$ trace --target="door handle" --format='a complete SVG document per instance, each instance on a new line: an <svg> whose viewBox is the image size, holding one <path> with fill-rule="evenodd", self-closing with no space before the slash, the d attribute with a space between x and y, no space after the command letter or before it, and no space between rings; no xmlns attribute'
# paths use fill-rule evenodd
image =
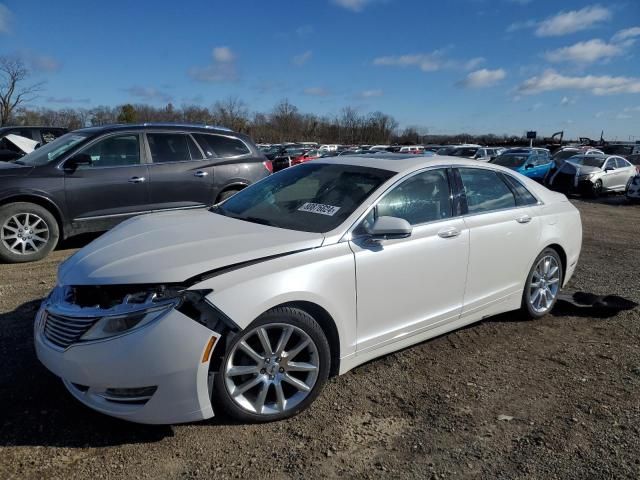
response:
<svg viewBox="0 0 640 480"><path fill-rule="evenodd" d="M208 174L208 172L204 171L198 171L194 173L194 176L202 178L202 177L206 177Z"/></svg>
<svg viewBox="0 0 640 480"><path fill-rule="evenodd" d="M140 177L134 176L129 179L128 182L131 183L137 184L138 183L142 183L146 180L145 177Z"/></svg>
<svg viewBox="0 0 640 480"><path fill-rule="evenodd" d="M516 219L517 222L521 224L525 224L530 222L532 219L530 216L525 214L517 218Z"/></svg>
<svg viewBox="0 0 640 480"><path fill-rule="evenodd" d="M454 227L449 227L438 231L438 236L442 238L453 238L458 236L462 233L461 232L460 230Z"/></svg>

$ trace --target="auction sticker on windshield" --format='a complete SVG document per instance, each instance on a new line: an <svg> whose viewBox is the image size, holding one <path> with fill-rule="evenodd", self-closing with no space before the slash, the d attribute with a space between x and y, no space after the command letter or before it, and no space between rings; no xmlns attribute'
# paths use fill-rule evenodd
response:
<svg viewBox="0 0 640 480"><path fill-rule="evenodd" d="M325 215L332 216L341 208L339 207L322 204L306 202L302 206L298 208L298 211L301 211Z"/></svg>

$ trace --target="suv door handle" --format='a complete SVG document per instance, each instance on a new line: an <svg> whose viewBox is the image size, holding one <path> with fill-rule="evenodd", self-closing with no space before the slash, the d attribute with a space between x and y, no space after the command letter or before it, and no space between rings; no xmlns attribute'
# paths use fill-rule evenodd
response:
<svg viewBox="0 0 640 480"><path fill-rule="evenodd" d="M516 219L517 222L521 224L525 224L530 222L532 219L530 216L525 214L517 218Z"/></svg>
<svg viewBox="0 0 640 480"><path fill-rule="evenodd" d="M208 174L208 172L204 171L198 171L194 173L194 176L202 178L202 177L206 177Z"/></svg>
<svg viewBox="0 0 640 480"><path fill-rule="evenodd" d="M131 183L137 184L138 183L142 183L146 180L145 177L140 177L134 176L129 179L128 182Z"/></svg>
<svg viewBox="0 0 640 480"><path fill-rule="evenodd" d="M458 236L462 233L461 232L460 230L454 227L449 227L438 231L438 236L442 238L453 238Z"/></svg>

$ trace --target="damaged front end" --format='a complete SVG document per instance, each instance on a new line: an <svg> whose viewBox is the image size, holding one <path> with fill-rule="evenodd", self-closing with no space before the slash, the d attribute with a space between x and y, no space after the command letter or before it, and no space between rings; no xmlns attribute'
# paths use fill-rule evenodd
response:
<svg viewBox="0 0 640 480"><path fill-rule="evenodd" d="M239 330L235 324L206 299L212 290L190 290L181 284L146 285L59 286L44 300L36 318L35 327L36 350L39 358L46 367L61 378L72 395L90 407L110 415L142 423L176 423L204 419L213 415L211 403L213 377L219 365L225 342L219 341Z"/></svg>

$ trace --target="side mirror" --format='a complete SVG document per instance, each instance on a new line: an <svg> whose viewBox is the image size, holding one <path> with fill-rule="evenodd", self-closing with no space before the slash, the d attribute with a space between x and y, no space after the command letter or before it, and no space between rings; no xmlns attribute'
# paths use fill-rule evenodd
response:
<svg viewBox="0 0 640 480"><path fill-rule="evenodd" d="M534 165L532 164L527 164L526 166L525 164L525 169L530 169L534 168Z"/></svg>
<svg viewBox="0 0 640 480"><path fill-rule="evenodd" d="M608 167L605 168L605 172L607 172L615 170L613 167L608 166Z"/></svg>
<svg viewBox="0 0 640 480"><path fill-rule="evenodd" d="M90 155L85 153L79 153L70 158L66 161L64 166L65 170L69 170L72 171L76 170L80 166L92 165L92 160Z"/></svg>
<svg viewBox="0 0 640 480"><path fill-rule="evenodd" d="M404 219L396 217L386 216L381 216L376 220L371 228L370 227L369 233L374 240L391 239L397 239L409 237L412 232L412 226Z"/></svg>

